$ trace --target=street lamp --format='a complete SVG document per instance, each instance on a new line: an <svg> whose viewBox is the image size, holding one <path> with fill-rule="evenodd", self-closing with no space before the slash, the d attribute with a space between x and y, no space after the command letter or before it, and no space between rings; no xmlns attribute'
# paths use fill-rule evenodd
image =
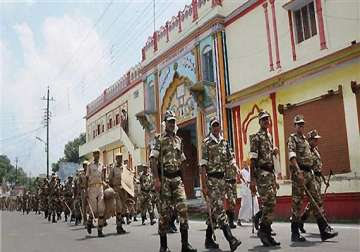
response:
<svg viewBox="0 0 360 252"><path fill-rule="evenodd" d="M41 137L36 136L36 139L45 144L45 152L47 152L47 142L40 138ZM47 157L47 179L49 179L49 161Z"/></svg>

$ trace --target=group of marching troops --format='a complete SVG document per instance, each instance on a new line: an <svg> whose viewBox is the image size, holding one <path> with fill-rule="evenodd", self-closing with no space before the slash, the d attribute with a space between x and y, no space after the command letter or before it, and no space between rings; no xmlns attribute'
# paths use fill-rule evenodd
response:
<svg viewBox="0 0 360 252"><path fill-rule="evenodd" d="M168 252L167 233L177 231L174 221L180 222L181 252L196 252L197 250L190 245L188 233L189 225L185 191L180 167L185 158L182 139L176 135L176 115L170 110L165 113L164 121L165 131L155 137L149 157L149 166L144 165L139 179L134 177L135 190L133 195L125 190L122 176L127 166L123 164L122 154L115 155L116 163L107 171L99 161L100 150L93 150L93 163L83 162L83 169L78 171L74 179L70 176L63 187L58 179L54 174L49 182L46 178L34 197L25 194L21 200L20 209L27 212L32 208L35 212L44 211L45 217L54 222L60 219L63 211L66 219L70 216L70 221L75 220L75 224L83 223L90 235L96 219L98 236L103 237L103 229L108 218L116 216L116 233L121 234L127 232L123 229L124 217L128 222L140 212L144 224L148 212L151 226L156 223L154 211L156 207L159 214L158 225L158 232L160 239L160 252ZM205 249L218 249L214 229L220 228L229 244L230 250L235 251L242 242L231 233L235 226L236 178L241 175L228 141L222 137L220 120L212 118L209 125L209 133L203 142L200 162L202 190L208 209L205 237ZM318 225L322 242L338 235L328 223L323 205L321 187L322 182L329 186L329 181L325 179L322 173L322 165L318 144L320 136L316 130L312 130L306 134L304 130L305 121L303 115L297 115L294 119L294 132L289 137L287 143L292 185L291 242L303 242L307 240L299 234L306 232L303 225L311 212L315 218ZM254 215L253 220L262 244L267 247L275 247L281 244L273 238L275 233L271 226L273 221L276 202L276 195L279 185L276 180L274 163L280 151L275 147L269 130L271 119L269 112L260 111L258 115L259 131L250 136L250 168L251 180L249 186L254 196L258 192L261 204L260 211ZM310 202L302 213L302 202L305 194ZM226 197L229 206L226 211L223 204ZM10 209L14 208L12 203L8 202ZM2 209L5 204L1 202Z"/></svg>

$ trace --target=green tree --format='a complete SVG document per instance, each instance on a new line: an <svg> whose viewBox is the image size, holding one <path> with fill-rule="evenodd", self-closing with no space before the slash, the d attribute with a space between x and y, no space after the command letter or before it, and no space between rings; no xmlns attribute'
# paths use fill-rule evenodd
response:
<svg viewBox="0 0 360 252"><path fill-rule="evenodd" d="M85 133L81 133L80 136L71 141L68 142L65 146L64 152L65 158L66 161L69 162L79 163L81 161L79 157L79 146L85 143L86 143L86 137Z"/></svg>

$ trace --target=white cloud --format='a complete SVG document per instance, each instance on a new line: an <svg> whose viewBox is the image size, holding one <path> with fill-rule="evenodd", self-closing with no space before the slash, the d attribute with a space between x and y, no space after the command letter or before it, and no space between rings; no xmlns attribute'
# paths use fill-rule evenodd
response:
<svg viewBox="0 0 360 252"><path fill-rule="evenodd" d="M3 106L2 111L8 111L16 115L16 124L6 124L1 139L23 132L27 132L39 126L45 103L39 99L46 94L46 87L50 85L51 95L56 100L50 104L54 116L51 121L50 140L50 159L52 163L63 155L63 148L65 144L85 130L83 117L85 112L86 104L100 93L106 85L101 86L97 88L93 88L84 95L79 87L83 78L88 83L95 83L98 77L106 75L110 65L101 59L103 55L107 55L107 44L92 28L92 22L88 19L83 17L66 15L62 17L49 17L44 20L41 30L36 32L26 23L17 24L13 27L21 44L23 59L22 67L18 69L0 67L4 71L2 83L12 83L1 88L4 94ZM44 130L31 134L26 138L12 141L2 146L2 152L13 158L19 155L20 165L31 169L33 175L45 171L45 156L43 152L43 145L34 141L36 133L45 140ZM0 53L4 53L5 49L4 43L0 43ZM35 38L34 34L40 38ZM97 66L93 67L96 62Z"/></svg>

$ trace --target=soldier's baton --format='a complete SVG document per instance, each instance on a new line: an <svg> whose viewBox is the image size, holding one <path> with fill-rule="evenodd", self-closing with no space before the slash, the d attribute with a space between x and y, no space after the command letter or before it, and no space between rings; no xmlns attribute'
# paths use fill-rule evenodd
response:
<svg viewBox="0 0 360 252"><path fill-rule="evenodd" d="M95 216L92 208L90 203L87 201L91 214L94 220L95 220Z"/></svg>
<svg viewBox="0 0 360 252"><path fill-rule="evenodd" d="M72 212L69 206L68 205L65 201L64 199L63 202L70 212L71 216L72 214Z"/></svg>
<svg viewBox="0 0 360 252"><path fill-rule="evenodd" d="M205 198L207 205L208 212L209 216L209 220L211 227L212 232L213 240L216 241L216 237L215 233L213 219L212 220L213 215L212 217L212 212L210 198L207 196L205 196Z"/></svg>

